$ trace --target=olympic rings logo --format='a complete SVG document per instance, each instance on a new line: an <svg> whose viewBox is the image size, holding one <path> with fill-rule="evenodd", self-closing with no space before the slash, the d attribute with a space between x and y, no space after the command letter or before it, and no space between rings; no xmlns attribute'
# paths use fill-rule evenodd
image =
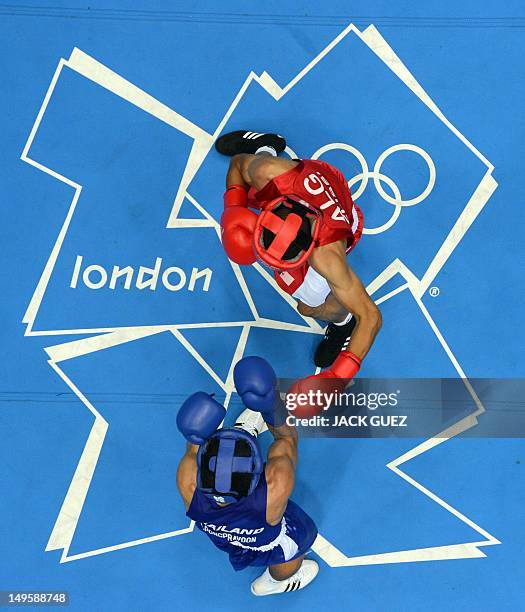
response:
<svg viewBox="0 0 525 612"><path fill-rule="evenodd" d="M390 218L382 225L372 228L363 228L363 234L378 234L386 231L392 227L400 216L402 208L416 205L424 201L434 188L436 177L436 171L434 163L429 154L421 148L412 144L400 144L389 147L379 156L372 171L370 171L366 160L360 151L354 147L345 143L331 143L320 148L309 158L316 160L328 151L335 150L343 150L355 156L361 165L361 172L348 180L348 186L350 190L360 181L359 186L356 191L352 191L352 199L356 202L366 189L369 179L373 179L375 188L383 200L394 207ZM417 196L407 200L403 200L398 185L389 177L381 173L381 167L387 157L396 152L402 150L415 152L423 158L429 168L429 178L425 189ZM299 158L292 149L286 147L285 153L293 159ZM386 193L383 187L383 181L392 190L393 196Z"/></svg>

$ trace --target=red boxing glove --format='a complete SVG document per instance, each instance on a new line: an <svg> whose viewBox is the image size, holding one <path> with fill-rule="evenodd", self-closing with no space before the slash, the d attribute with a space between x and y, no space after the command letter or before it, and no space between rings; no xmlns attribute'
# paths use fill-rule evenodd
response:
<svg viewBox="0 0 525 612"><path fill-rule="evenodd" d="M342 351L330 368L312 376L307 377L298 381L289 389L288 394L294 394L295 410L291 411L292 415L298 418L308 418L322 413L328 406L326 402L332 393L341 393L346 387L348 383L358 372L362 361L355 355L348 351ZM303 398L297 397L302 394Z"/></svg>
<svg viewBox="0 0 525 612"><path fill-rule="evenodd" d="M360 368L362 360L350 351L342 351L328 370L321 372L318 376L330 377L344 379L351 379L356 375Z"/></svg>
<svg viewBox="0 0 525 612"><path fill-rule="evenodd" d="M240 185L233 185L228 187L224 194L224 208L227 209L231 207L247 207L247 202L248 198L247 189Z"/></svg>
<svg viewBox="0 0 525 612"><path fill-rule="evenodd" d="M253 236L257 219L257 214L249 209L238 206L232 206L225 209L221 217L222 239L222 243L225 251L229 258L236 263L242 265L248 265L253 264L256 260L255 252L253 246Z"/></svg>

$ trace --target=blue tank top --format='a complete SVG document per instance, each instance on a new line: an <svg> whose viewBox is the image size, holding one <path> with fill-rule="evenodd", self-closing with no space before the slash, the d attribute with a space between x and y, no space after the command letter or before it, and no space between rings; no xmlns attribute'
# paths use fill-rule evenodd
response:
<svg viewBox="0 0 525 612"><path fill-rule="evenodd" d="M271 550L278 545L280 539L286 532L286 521L285 517L275 526L269 525L266 520L267 494L267 485L264 470L253 493L235 503L224 506L220 506L197 489L196 489L190 505L187 512L187 516L194 520L198 528L205 533L218 548L228 553L233 564L238 565L243 557L242 565L248 565L255 555ZM238 563L233 563L236 558Z"/></svg>
<svg viewBox="0 0 525 612"><path fill-rule="evenodd" d="M289 499L286 509L280 523L274 526L268 524L266 520L267 496L267 484L264 471L256 488L252 494L234 503L222 507L196 489L186 515L195 521L198 528L206 534L215 546L229 555L230 562L235 570L241 570L249 565L264 566L279 564L306 553L317 537L317 529L315 523L299 506Z"/></svg>

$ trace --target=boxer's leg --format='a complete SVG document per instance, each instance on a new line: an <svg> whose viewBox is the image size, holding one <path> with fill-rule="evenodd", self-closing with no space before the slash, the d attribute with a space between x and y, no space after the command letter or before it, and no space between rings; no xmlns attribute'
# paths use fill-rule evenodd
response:
<svg viewBox="0 0 525 612"><path fill-rule="evenodd" d="M246 165L246 173L249 180L249 184L253 186L256 190L260 190L270 181L298 165L297 161L276 157L266 152L261 152L253 156L249 156L251 161Z"/></svg>
<svg viewBox="0 0 525 612"><path fill-rule="evenodd" d="M325 368L330 366L339 354L348 344L356 324L356 320L337 300L332 294L326 279L316 272L313 268L309 268L301 285L292 296L298 300L298 312L303 315L318 319L329 323L326 328L324 337L317 347L314 356L314 362L317 367Z"/></svg>
<svg viewBox="0 0 525 612"><path fill-rule="evenodd" d="M298 302L297 309L300 314L328 322L340 323L345 321L348 317L349 313L337 300L332 294L328 283L324 277L310 267L305 276L303 283L292 295Z"/></svg>
<svg viewBox="0 0 525 612"><path fill-rule="evenodd" d="M340 323L345 321L350 313L339 303L332 293L329 293L325 300L321 305L313 307L299 300L298 302L297 309L301 315L310 317L327 322Z"/></svg>
<svg viewBox="0 0 525 612"><path fill-rule="evenodd" d="M274 565L269 567L269 571L272 578L279 581L285 580L293 575L300 567L304 559L304 555L300 557L280 564Z"/></svg>

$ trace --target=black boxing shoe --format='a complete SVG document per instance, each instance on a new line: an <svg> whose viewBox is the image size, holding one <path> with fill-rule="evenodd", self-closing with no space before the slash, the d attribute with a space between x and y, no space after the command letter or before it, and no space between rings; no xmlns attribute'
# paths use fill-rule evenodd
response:
<svg viewBox="0 0 525 612"><path fill-rule="evenodd" d="M277 155L285 150L286 146L286 142L284 138L277 134L267 134L241 130L228 133L221 136L215 143L215 147L218 152L224 155L231 156L242 153L253 154L262 147L267 147L269 153Z"/></svg>
<svg viewBox="0 0 525 612"><path fill-rule="evenodd" d="M356 324L356 320L353 316L349 322L343 325L336 325L330 322L326 329L324 337L317 347L314 356L314 362L317 367L326 368L330 366L335 360L341 351L347 347Z"/></svg>

